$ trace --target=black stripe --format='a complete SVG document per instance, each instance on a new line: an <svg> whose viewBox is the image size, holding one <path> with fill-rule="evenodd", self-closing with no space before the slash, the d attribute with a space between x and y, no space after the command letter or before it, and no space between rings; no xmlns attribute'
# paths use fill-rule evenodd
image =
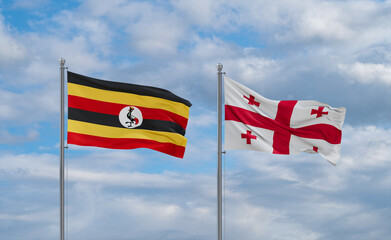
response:
<svg viewBox="0 0 391 240"><path fill-rule="evenodd" d="M127 129L121 124L117 115L113 115L101 113L94 112L73 108L68 108L68 119L97 124ZM157 131L162 131L169 132L178 133L184 136L186 131L181 126L176 123L169 121L158 120L150 119L143 119L142 124L134 129L141 129Z"/></svg>
<svg viewBox="0 0 391 240"><path fill-rule="evenodd" d="M186 106L191 107L192 105L189 101L178 96L167 90L159 88L139 85L127 83L117 82L110 81L97 79L85 76L68 71L68 82L71 83L87 86L99 89L106 90L121 92L129 93L148 96L160 98L185 104Z"/></svg>

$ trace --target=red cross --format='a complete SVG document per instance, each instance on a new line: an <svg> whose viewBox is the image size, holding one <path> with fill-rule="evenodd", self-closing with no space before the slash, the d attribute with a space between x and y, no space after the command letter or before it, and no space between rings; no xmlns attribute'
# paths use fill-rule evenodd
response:
<svg viewBox="0 0 391 240"><path fill-rule="evenodd" d="M311 115L316 114L316 118L321 117L323 116L321 115L328 115L328 112L323 112L324 107L323 106L319 106L317 110L316 109L312 109L311 111Z"/></svg>
<svg viewBox="0 0 391 240"><path fill-rule="evenodd" d="M251 131L247 130L247 133L246 134L242 133L241 136L242 140L244 138L246 138L246 142L247 144L251 144L251 139L255 139L258 138L254 135L251 135Z"/></svg>
<svg viewBox="0 0 391 240"><path fill-rule="evenodd" d="M289 150L291 135L303 138L316 139L321 139L326 141L331 144L341 144L342 131L333 126L328 124L318 124L297 128L290 127L290 124L292 113L297 101L279 101L277 112L275 119L271 119L254 112L241 108L229 105L225 105L225 120L229 120L242 123L246 125L269 130L274 131L273 138L273 143L272 145L274 154L289 154ZM245 135L250 135L248 134L242 134L242 138ZM316 151L317 147L312 150Z"/></svg>
<svg viewBox="0 0 391 240"><path fill-rule="evenodd" d="M274 132L273 139L273 153L276 154L289 154L289 146L291 135L291 134L288 129L290 125L291 116L293 111L294 106L296 105L297 101L280 101L278 105L277 115L276 116L275 121L283 126L284 127L280 129L276 129ZM287 126L288 128L285 127Z"/></svg>
<svg viewBox="0 0 391 240"><path fill-rule="evenodd" d="M252 95L251 95L248 97L244 95L242 96L249 101L248 104L250 105L254 105L258 107L260 106L260 102L255 101L255 97Z"/></svg>

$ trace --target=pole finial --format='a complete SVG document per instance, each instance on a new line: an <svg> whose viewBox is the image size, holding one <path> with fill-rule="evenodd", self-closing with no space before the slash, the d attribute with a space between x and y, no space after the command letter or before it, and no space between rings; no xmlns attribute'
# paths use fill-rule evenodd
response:
<svg viewBox="0 0 391 240"><path fill-rule="evenodd" d="M218 62L217 67L218 72L221 72L223 67L223 64L219 63Z"/></svg>
<svg viewBox="0 0 391 240"><path fill-rule="evenodd" d="M64 66L65 62L65 59L64 58L60 58L59 61L60 65L63 66Z"/></svg>

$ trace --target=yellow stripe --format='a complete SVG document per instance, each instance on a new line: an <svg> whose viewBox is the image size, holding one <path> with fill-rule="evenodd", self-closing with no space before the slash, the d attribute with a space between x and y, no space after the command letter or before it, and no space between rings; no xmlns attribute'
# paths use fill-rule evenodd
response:
<svg viewBox="0 0 391 240"><path fill-rule="evenodd" d="M187 142L186 138L180 134L160 131L156 131L140 129L131 129L114 127L95 124L84 122L68 119L68 131L71 132L90 135L94 136L110 138L122 138L145 139L152 140L164 143L172 143L181 146L185 147Z"/></svg>
<svg viewBox="0 0 391 240"><path fill-rule="evenodd" d="M169 111L177 114L187 118L189 117L189 107L184 104L160 98L154 97L121 92L105 90L90 87L76 84L72 83L68 83L68 94L85 98L107 102L129 105L152 108L161 109Z"/></svg>

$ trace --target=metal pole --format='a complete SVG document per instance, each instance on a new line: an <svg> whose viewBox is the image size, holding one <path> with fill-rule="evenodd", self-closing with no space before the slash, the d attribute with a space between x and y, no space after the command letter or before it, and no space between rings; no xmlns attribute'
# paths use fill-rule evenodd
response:
<svg viewBox="0 0 391 240"><path fill-rule="evenodd" d="M60 110L61 108L60 129L60 168L59 172L60 178L60 240L64 240L64 186L64 69L65 59L61 58L60 59L59 61L60 65L60 73L61 85L60 90L61 88L61 95L60 93L61 98L60 103L61 105Z"/></svg>
<svg viewBox="0 0 391 240"><path fill-rule="evenodd" d="M222 240L222 75L222 71L223 65L220 63L217 64L218 84L218 133L217 131L218 139L218 161L217 182L217 186L218 206L218 240Z"/></svg>

